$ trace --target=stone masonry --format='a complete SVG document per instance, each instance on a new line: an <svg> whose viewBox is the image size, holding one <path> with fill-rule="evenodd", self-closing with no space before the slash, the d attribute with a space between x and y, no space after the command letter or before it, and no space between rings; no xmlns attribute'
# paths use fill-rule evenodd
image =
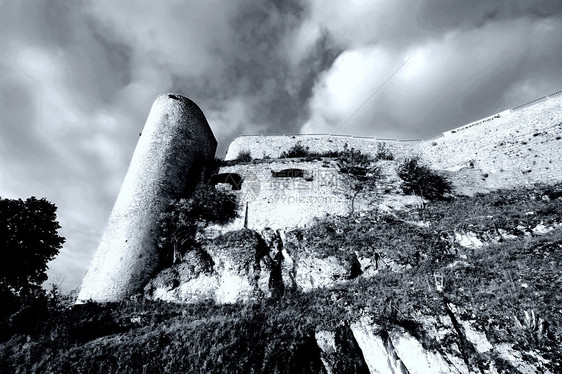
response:
<svg viewBox="0 0 562 374"><path fill-rule="evenodd" d="M90 300L101 302L118 301L139 291L158 266L157 239L157 224L159 216L165 209L170 199L179 198L198 182L203 165L213 159L216 149L217 143L203 113L195 103L180 95L166 94L158 96L152 107L102 238L94 259L84 280L78 298L78 303Z"/></svg>
<svg viewBox="0 0 562 374"><path fill-rule="evenodd" d="M550 183L562 181L562 113L562 94L550 97L546 97L520 109L508 110L444 133L431 139L406 141L394 139L381 139L334 135L244 136L234 139L227 151L225 160L234 160L240 152L248 151L255 158L278 158L283 151L287 151L298 142L312 151L319 152L341 150L346 146L374 156L381 143L394 154L397 160L407 157L419 156L423 161L434 169L450 172L454 184L459 187L460 192L467 190L466 186L470 185L473 192L484 192L496 189L529 185L533 183Z"/></svg>

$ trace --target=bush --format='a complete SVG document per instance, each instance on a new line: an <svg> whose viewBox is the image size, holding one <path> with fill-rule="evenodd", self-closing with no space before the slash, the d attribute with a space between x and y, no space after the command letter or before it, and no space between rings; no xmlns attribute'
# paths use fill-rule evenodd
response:
<svg viewBox="0 0 562 374"><path fill-rule="evenodd" d="M377 152L375 158L378 160L385 160L390 161L394 160L394 156L392 152L387 148L385 143L379 143L377 148Z"/></svg>
<svg viewBox="0 0 562 374"><path fill-rule="evenodd" d="M403 180L401 187L405 194L419 195L424 198L431 200L445 199L446 195L452 192L452 184L446 177L439 174L431 169L427 166L421 164L418 158L411 158L406 160L398 167L398 175Z"/></svg>
<svg viewBox="0 0 562 374"><path fill-rule="evenodd" d="M245 151L240 151L235 159L236 161L243 162L251 162L253 159L249 150L243 150Z"/></svg>
<svg viewBox="0 0 562 374"><path fill-rule="evenodd" d="M340 171L345 174L349 174L356 177L360 177L364 176L368 174L371 168L372 158L368 155L364 154L360 151L353 148L349 148L345 147L343 151L339 152L337 155L337 160Z"/></svg>
<svg viewBox="0 0 562 374"><path fill-rule="evenodd" d="M164 266L172 264L187 251L197 246L196 235L198 231L210 223L217 224L225 224L237 217L237 205L236 196L230 192L216 190L213 185L201 184L196 189L190 198L172 201L166 212L161 216L159 225L161 230L159 244L162 251L161 257Z"/></svg>
<svg viewBox="0 0 562 374"><path fill-rule="evenodd" d="M282 152L280 156L280 158L293 158L306 157L310 155L309 148L302 145L300 141L299 141L287 151Z"/></svg>
<svg viewBox="0 0 562 374"><path fill-rule="evenodd" d="M223 159L218 157L214 157L214 159L207 164L205 168L205 173L203 176L204 180L209 180L213 175L217 174L220 168L224 166L228 166L228 162Z"/></svg>
<svg viewBox="0 0 562 374"><path fill-rule="evenodd" d="M225 224L229 222L237 216L237 205L236 196L229 192L218 190L213 186L208 184L200 184L189 199L179 200L185 202L185 208L189 210L189 216L196 221L204 223L208 223Z"/></svg>

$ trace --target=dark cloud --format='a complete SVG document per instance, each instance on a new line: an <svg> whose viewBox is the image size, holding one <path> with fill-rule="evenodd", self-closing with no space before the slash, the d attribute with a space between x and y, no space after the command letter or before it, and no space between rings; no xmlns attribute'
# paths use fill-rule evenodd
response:
<svg viewBox="0 0 562 374"><path fill-rule="evenodd" d="M407 7L384 1L365 5L360 16L356 10L349 11L344 4L313 2L312 18L319 24L327 28L330 34L345 50L317 84L311 103L311 117L303 129L308 132L335 131L345 121L345 126L339 131L389 137L426 137L560 89L561 57L558 46L562 41L561 3L557 2L452 2L420 1ZM350 116L409 56L411 60L357 114ZM339 13L339 18L327 17Z"/></svg>
<svg viewBox="0 0 562 374"><path fill-rule="evenodd" d="M223 56L226 58L233 57L232 62L223 73L230 86L236 88L230 95L251 95L258 98L249 120L255 123L266 125L265 131L274 132L280 129L290 132L297 132L302 123L307 112L307 107L302 105L308 98L318 73L330 66L335 56L326 46L326 39L320 40L312 45L310 50L304 57L309 64L292 65L287 49L279 47L292 37L291 33L303 22L304 10L299 4L286 2L281 5L273 3L260 3L252 4L241 10L231 22L234 33L234 44L240 52L233 56ZM316 48L321 43L323 48ZM316 61L309 61L312 56Z"/></svg>
<svg viewBox="0 0 562 374"><path fill-rule="evenodd" d="M210 60L225 61L229 63L212 66L196 78L191 76L188 71L189 65L183 70L166 60L157 60L158 64L173 76L173 89L194 97L203 108L208 108L212 111L229 112L223 108L242 98L245 102L244 113L236 113L234 119L225 118L229 128L215 123L218 132L228 136L222 138L221 152L233 137L248 129L258 127L265 132L297 132L306 118L308 111L306 104L319 73L328 68L340 51L330 45L330 40L325 33L302 51L297 62L292 56L291 49L293 45L294 31L299 28L306 16L306 11L298 2L246 2L228 17L228 35L220 39L224 44L210 48Z"/></svg>
<svg viewBox="0 0 562 374"><path fill-rule="evenodd" d="M469 2L458 0L445 2L439 1L427 1L423 8L422 17L419 17L420 25L429 28L440 30L449 30L457 28L463 28L482 27L489 22L496 22L504 20L512 20L518 18L545 18L562 14L562 3L556 0L534 0L514 1L508 0L494 1L478 0Z"/></svg>

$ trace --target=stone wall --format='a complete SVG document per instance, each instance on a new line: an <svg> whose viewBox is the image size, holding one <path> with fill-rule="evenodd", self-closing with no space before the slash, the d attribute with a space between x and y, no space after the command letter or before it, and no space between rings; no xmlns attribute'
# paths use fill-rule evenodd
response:
<svg viewBox="0 0 562 374"><path fill-rule="evenodd" d="M335 135L293 135L289 136L244 136L234 139L228 149L225 160L234 160L240 152L249 152L253 158L260 159L266 157L275 158L279 158L283 151L287 151L297 143L309 148L309 151L321 153L330 151L343 150L345 146L359 150L364 153L371 154L375 154L379 146L383 144L396 155L400 157L408 156L417 151L418 144L423 142L419 140L407 141L402 141L395 139L379 139L364 137L341 136Z"/></svg>
<svg viewBox="0 0 562 374"><path fill-rule="evenodd" d="M432 139L407 141L328 135L256 136L243 136L234 140L227 151L226 160L232 160L242 151L249 151L254 158L278 158L283 151L287 151L298 142L312 151L321 153L328 151L341 150L346 146L374 155L382 142L399 160L406 157L419 156L434 169L448 171L459 190L466 193L526 185L537 182L548 183L562 180L562 135L562 95L552 95L519 107L515 110L507 110L444 133L440 136Z"/></svg>
<svg viewBox="0 0 562 374"><path fill-rule="evenodd" d="M344 176L340 174L334 161L322 161L304 162L288 159L256 164L247 164L235 166L222 167L219 173L235 173L241 175L243 179L241 189L235 192L239 197L239 218L225 229L225 231L246 227L256 230L261 230L267 227L278 229L297 227L307 225L316 217L321 217L327 214L348 214L351 208L349 183ZM277 173L287 169L292 170L298 169L303 171L303 176L274 177L272 173Z"/></svg>
<svg viewBox="0 0 562 374"><path fill-rule="evenodd" d="M562 112L562 97L555 97L517 111L502 112L500 117L468 128L459 128L463 131L449 131L442 137L431 142L420 143L420 152L424 160L437 169L456 171L467 169L464 174L468 180L476 177L484 190L528 185L536 182L547 183L562 181Z"/></svg>

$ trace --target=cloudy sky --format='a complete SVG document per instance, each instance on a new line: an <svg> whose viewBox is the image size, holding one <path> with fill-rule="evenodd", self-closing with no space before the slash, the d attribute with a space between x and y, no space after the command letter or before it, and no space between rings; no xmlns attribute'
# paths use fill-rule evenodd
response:
<svg viewBox="0 0 562 374"><path fill-rule="evenodd" d="M56 260L50 264L50 279L68 290L78 286L93 255L153 100L159 93L174 92L188 96L201 106L219 141L218 156L223 156L230 141L239 134L298 133L334 133L399 138L424 138L562 89L562 1L558 0L301 0L220 0L149 1L145 0L0 0L0 197L45 197L59 207L58 215L67 244Z"/></svg>

